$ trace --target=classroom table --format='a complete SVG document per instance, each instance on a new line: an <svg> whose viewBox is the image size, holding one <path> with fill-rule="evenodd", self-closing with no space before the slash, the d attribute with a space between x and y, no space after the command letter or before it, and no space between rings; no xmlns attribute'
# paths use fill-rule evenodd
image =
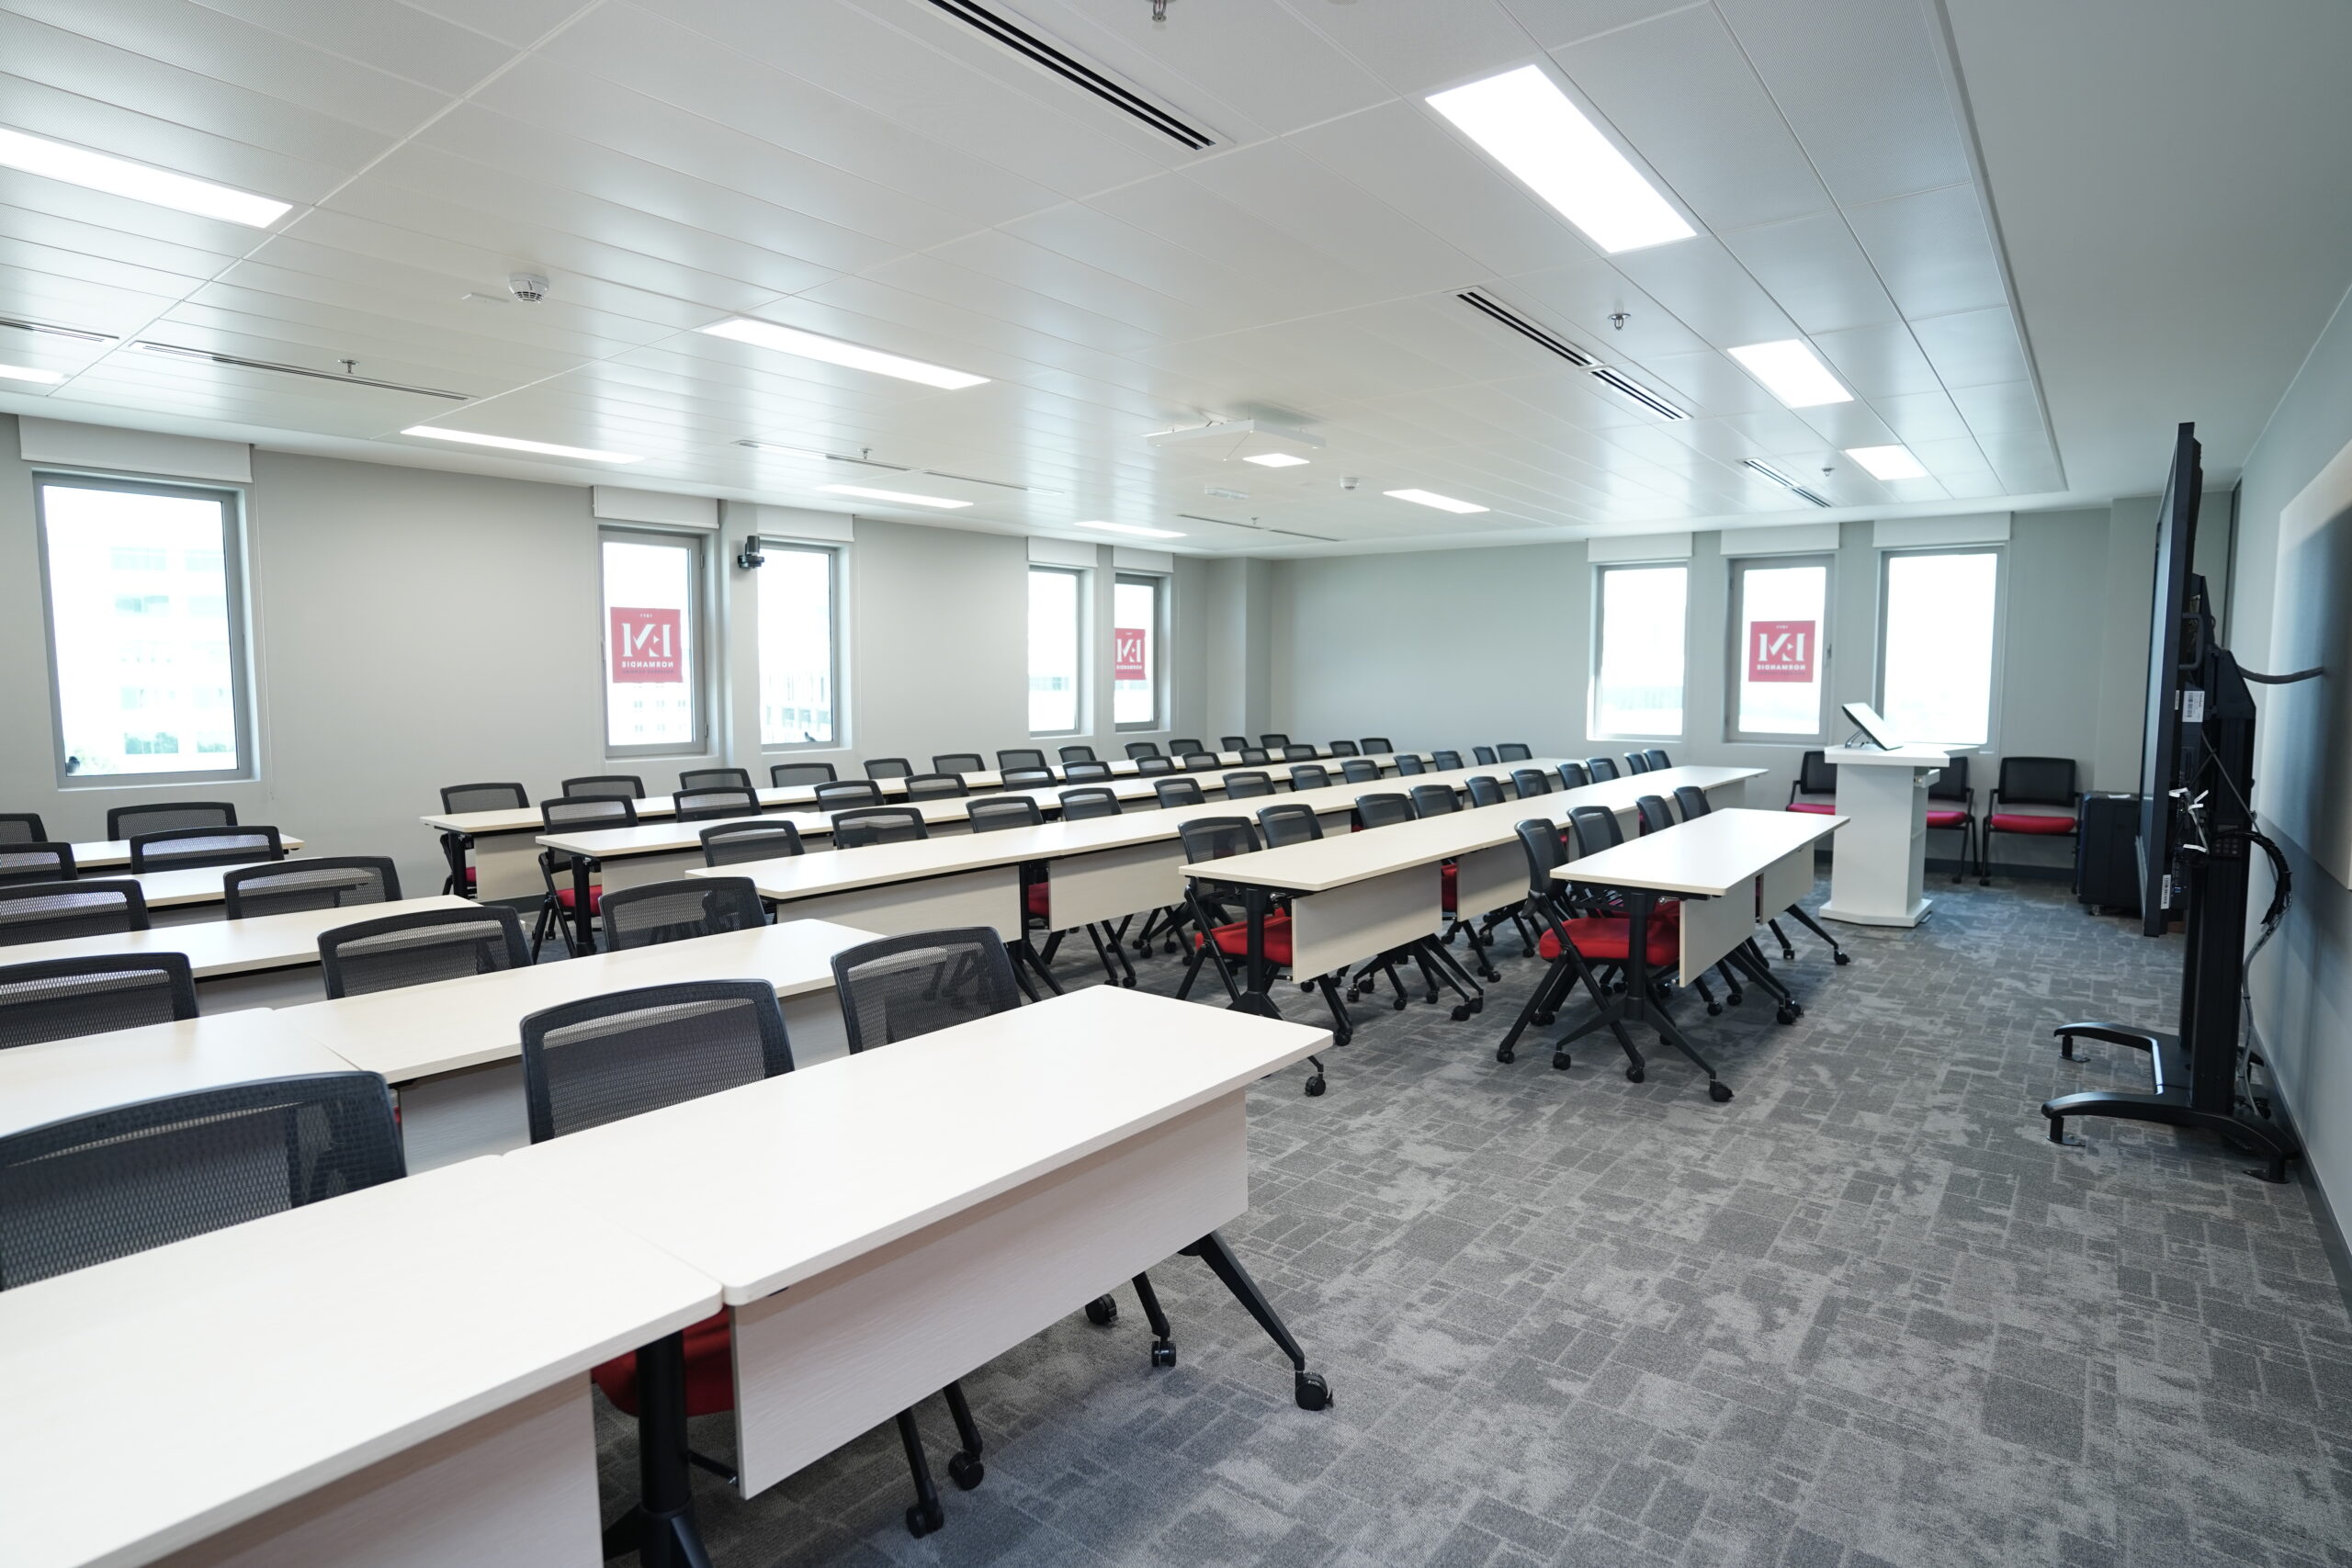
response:
<svg viewBox="0 0 2352 1568"><path fill-rule="evenodd" d="M130 840L111 840L74 842L72 846L78 872L83 874L127 873L130 864ZM296 836L281 834L280 846L290 854L302 847L304 841ZM237 829L224 829L223 832L235 832Z"/></svg>
<svg viewBox="0 0 2352 1568"><path fill-rule="evenodd" d="M254 1009L0 1049L0 1136L62 1119L158 1097L265 1077L349 1070L349 1063L286 1025L280 1013Z"/></svg>
<svg viewBox="0 0 2352 1568"><path fill-rule="evenodd" d="M1325 1032L1105 987L1079 992L520 1149L503 1161L549 1199L581 1205L717 1280L732 1317L738 1487L753 1495L1181 1250L1202 1255L1291 1358L1296 1404L1321 1409L1330 1393L1217 1232L1249 1206L1245 1096L1250 1084L1321 1049Z"/></svg>
<svg viewBox="0 0 2352 1568"><path fill-rule="evenodd" d="M231 865L172 869L132 875L130 872L127 840L113 840L74 845L78 877L86 880L136 881L141 887L153 924L164 925L219 919L222 915L225 897L222 883L227 873L276 863L257 859ZM83 851L120 852L110 859L91 861L81 859ZM302 841L296 838L281 840L289 859L296 858Z"/></svg>
<svg viewBox="0 0 2352 1568"><path fill-rule="evenodd" d="M873 939L871 931L813 920L790 919L768 926L288 1008L277 1015L286 1026L354 1066L383 1075L398 1094L412 1170L522 1146L528 1139L520 1061L520 1021L534 1011L606 992L695 980L759 978L775 987L797 1063L808 1064L847 1054L830 964L834 953Z"/></svg>
<svg viewBox="0 0 2352 1568"><path fill-rule="evenodd" d="M155 1562L259 1568L596 1568L602 1558L590 1367L675 1333L718 1309L718 1284L658 1245L574 1205L548 1201L488 1159L377 1186L0 1292L0 1511L10 1568L114 1568Z"/></svg>
<svg viewBox="0 0 2352 1568"><path fill-rule="evenodd" d="M473 908L467 900L439 895L390 902L153 927L144 931L0 946L0 965L65 957L171 952L187 954L196 979L199 1006L206 1011L286 1005L316 1000L324 995L317 942L322 931L401 914ZM151 873L154 876L195 876L199 872Z"/></svg>

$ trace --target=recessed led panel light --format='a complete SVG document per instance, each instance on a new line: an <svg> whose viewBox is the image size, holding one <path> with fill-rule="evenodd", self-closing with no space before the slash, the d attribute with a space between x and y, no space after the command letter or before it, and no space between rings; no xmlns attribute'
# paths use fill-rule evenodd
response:
<svg viewBox="0 0 2352 1568"><path fill-rule="evenodd" d="M1846 455L1864 468L1873 477L1883 481L1928 478L1928 470L1906 446L1898 444L1845 449Z"/></svg>
<svg viewBox="0 0 2352 1568"><path fill-rule="evenodd" d="M1181 532L1107 521L1086 521L1074 524L1077 527L1152 538L1175 538L1186 536Z"/></svg>
<svg viewBox="0 0 2352 1568"><path fill-rule="evenodd" d="M1430 105L1605 251L1613 254L1692 237L1695 231L1540 67L1530 65L1430 96Z"/></svg>
<svg viewBox="0 0 2352 1568"><path fill-rule="evenodd" d="M916 382L945 389L959 389L986 383L990 378L933 365L753 318L735 318L699 328L703 333L791 355Z"/></svg>
<svg viewBox="0 0 2352 1568"><path fill-rule="evenodd" d="M61 383L65 378L62 374L50 370L0 364L0 379L6 379L44 384Z"/></svg>
<svg viewBox="0 0 2352 1568"><path fill-rule="evenodd" d="M967 501L844 484L833 484L818 487L823 491L897 503L946 509L965 508L974 504Z"/></svg>
<svg viewBox="0 0 2352 1568"><path fill-rule="evenodd" d="M265 229L290 210L290 204L162 169L0 127L0 165L175 209Z"/></svg>
<svg viewBox="0 0 2352 1568"><path fill-rule="evenodd" d="M1792 339L1730 348L1729 353L1788 407L1797 409L1852 401L1853 394L1840 383L1804 341Z"/></svg>
<svg viewBox="0 0 2352 1568"><path fill-rule="evenodd" d="M444 428L421 425L403 429L402 434L571 459L623 464L643 460L638 456Z"/></svg>
<svg viewBox="0 0 2352 1568"><path fill-rule="evenodd" d="M1270 468L1283 468L1306 465L1310 459L1285 453L1273 452L1261 454L1245 457L1244 461Z"/></svg>
<svg viewBox="0 0 2352 1568"><path fill-rule="evenodd" d="M1485 506L1462 501L1420 489L1402 489L1384 491L1386 496L1454 513L1464 514L1485 513L1490 509Z"/></svg>

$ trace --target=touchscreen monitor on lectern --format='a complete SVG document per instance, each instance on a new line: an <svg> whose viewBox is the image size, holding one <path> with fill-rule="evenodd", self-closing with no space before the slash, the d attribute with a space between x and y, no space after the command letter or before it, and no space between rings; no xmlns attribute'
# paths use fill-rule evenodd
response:
<svg viewBox="0 0 2352 1568"><path fill-rule="evenodd" d="M1893 735L1885 720L1868 705L1860 703L1842 704L1844 716L1881 749L1890 750L1898 749L1904 743Z"/></svg>

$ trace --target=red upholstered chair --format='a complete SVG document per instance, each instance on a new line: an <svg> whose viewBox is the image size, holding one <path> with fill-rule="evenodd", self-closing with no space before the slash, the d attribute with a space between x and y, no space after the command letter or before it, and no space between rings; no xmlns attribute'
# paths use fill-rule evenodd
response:
<svg viewBox="0 0 2352 1568"><path fill-rule="evenodd" d="M1824 750L1809 750L1803 753L1798 777L1792 784L1787 810L1828 815L1835 815L1834 800L1837 784L1837 766L1827 761Z"/></svg>
<svg viewBox="0 0 2352 1568"><path fill-rule="evenodd" d="M588 890L588 908L578 909L578 887L573 874L574 856L543 849L538 857L546 893L534 927L531 950L535 963L550 928L562 933L575 954L594 952L593 926L601 909L602 886L592 884ZM548 834L588 831L637 825L638 818L633 798L607 795L565 796L541 801L542 829Z"/></svg>
<svg viewBox="0 0 2352 1568"><path fill-rule="evenodd" d="M2073 759L2048 757L2006 757L2000 763L1998 781L1990 796L1984 830L1979 869L1981 885L1990 885L1990 840L1993 834L2003 833L2040 838L2072 837L2077 835L2080 795L2076 786L2076 764Z"/></svg>
<svg viewBox="0 0 2352 1568"><path fill-rule="evenodd" d="M1245 891L1201 878L1187 877L1187 904L1196 928L1192 939L1193 950L1175 996L1185 1000L1204 964L1213 964L1233 1003L1243 997L1233 973L1236 961L1247 965L1250 945L1250 922L1234 917L1232 906L1244 902ZM1256 826L1246 817L1193 818L1179 825L1186 863L1195 864L1258 852L1262 846ZM1286 908L1275 908L1268 911L1263 921L1263 958L1272 971L1289 970L1293 960L1291 918ZM1353 1025L1330 975L1309 977L1305 983L1323 995L1333 1017L1335 1043L1347 1044ZM1317 1057L1308 1057L1313 1071L1305 1087L1310 1097L1325 1092L1323 1067Z"/></svg>
<svg viewBox="0 0 2352 1568"><path fill-rule="evenodd" d="M1981 872L1983 862L1979 835L1980 826L1973 807L1973 791L1968 781L1968 758L1953 757L1940 771L1928 789L1925 825L1928 831L1957 831L1962 834L1959 862L1951 881L1962 882L1973 864Z"/></svg>

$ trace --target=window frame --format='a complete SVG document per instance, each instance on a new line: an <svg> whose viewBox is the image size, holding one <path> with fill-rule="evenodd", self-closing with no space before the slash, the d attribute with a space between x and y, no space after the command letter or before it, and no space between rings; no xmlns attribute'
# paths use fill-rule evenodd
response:
<svg viewBox="0 0 2352 1568"><path fill-rule="evenodd" d="M1964 750L1998 755L2008 597L2007 580L2007 552L2003 544L1989 542L1984 544L1928 546L1881 548L1878 570L1877 629L1872 683L1873 702L1883 714L1885 707L1885 660L1889 616L1891 561L1897 557L1937 557L1989 554L1995 558L1994 596L1984 738L1980 743L1950 742ZM1948 742L1906 737L1906 740L1919 739L1923 744L1940 745Z"/></svg>
<svg viewBox="0 0 2352 1568"><path fill-rule="evenodd" d="M710 536L703 531L600 523L595 533L600 708L604 756L607 761L711 756L713 679L710 657L709 607L713 600L708 582L711 558ZM687 742L673 744L616 745L612 742L612 685L608 662L610 628L607 608L604 547L609 542L655 544L685 548L691 551L685 637L693 665L693 678L687 682L694 701L694 734Z"/></svg>
<svg viewBox="0 0 2352 1568"><path fill-rule="evenodd" d="M189 484L39 468L33 471L34 525L48 668L52 764L59 789L141 787L252 781L261 776L252 692L253 637L246 584L245 491L238 486ZM238 763L231 768L100 773L70 773L58 653L58 630L47 529L47 491L52 484L66 488L102 490L213 502L220 509L224 614L230 654L230 689Z"/></svg>
<svg viewBox="0 0 2352 1568"><path fill-rule="evenodd" d="M1833 618L1837 604L1837 555L1835 550L1730 557L1725 585L1726 628L1723 730L1727 743L1808 747L1826 745L1832 702ZM1818 636L1819 679L1815 728L1811 733L1745 731L1739 727L1743 665L1746 652L1745 574L1750 570L1771 570L1815 565L1823 570L1823 606Z"/></svg>
<svg viewBox="0 0 2352 1568"><path fill-rule="evenodd" d="M1170 728L1172 705L1170 628L1172 624L1172 579L1169 574L1128 570L1114 570L1112 584L1112 617L1114 633L1117 626L1116 593L1121 584L1151 586L1153 592L1153 626L1148 629L1156 647L1153 686L1153 714L1148 721L1118 721L1115 716L1117 705L1114 647L1112 705L1114 734L1156 733Z"/></svg>
<svg viewBox="0 0 2352 1568"><path fill-rule="evenodd" d="M1027 729L1031 739L1079 738L1092 733L1090 717L1091 683L1089 680L1091 569L1033 560L1026 565L1030 576L1024 579L1024 678L1023 682L1024 724L1028 722L1025 712L1035 671L1030 667L1027 645L1028 592L1037 573L1054 573L1074 578L1073 599L1075 615L1073 675L1072 728L1065 729Z"/></svg>
<svg viewBox="0 0 2352 1568"><path fill-rule="evenodd" d="M839 750L849 745L848 705L844 671L845 577L847 547L840 543L777 536L760 536L760 548L763 554L772 551L796 551L823 554L827 558L827 578L830 613L829 641L830 683L832 695L833 736L830 740L770 743L761 737L757 748L762 756ZM758 630L753 626L754 667L752 674L755 690L763 679L758 659ZM755 701L763 707L764 692L758 692ZM763 612L766 602L763 586L760 597Z"/></svg>
<svg viewBox="0 0 2352 1568"><path fill-rule="evenodd" d="M1686 558L1597 562L1592 563L1591 646L1589 649L1587 735L1594 739L1682 740L1690 730L1690 561ZM1680 570L1683 575L1684 625L1683 665L1681 674L1681 724L1676 730L1649 732L1605 730L1600 727L1601 684L1606 632L1605 611L1608 576L1615 571Z"/></svg>

